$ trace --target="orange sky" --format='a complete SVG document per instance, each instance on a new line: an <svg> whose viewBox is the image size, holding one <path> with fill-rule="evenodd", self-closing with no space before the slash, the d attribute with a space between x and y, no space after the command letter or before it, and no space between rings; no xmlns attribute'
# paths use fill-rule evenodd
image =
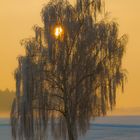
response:
<svg viewBox="0 0 140 140"><path fill-rule="evenodd" d="M36 24L42 25L41 21L40 12L42 7L46 0L0 0L0 89L4 89L7 88L11 89L15 89L14 81L13 76L14 70L17 66L17 56L18 56L24 53L24 49L20 46L19 42L21 39L29 37L33 35L32 26ZM119 94L117 101L117 108L127 108L140 107L140 63L139 65L140 59L140 44L139 40L140 36L140 13L139 15L140 10L139 5L140 7L140 0L105 0L107 1L106 5L106 9L111 12L111 18L115 18L115 20L119 23L120 33L127 33L129 37L129 42L127 46L127 50L124 59L124 66L127 70L129 72L128 77L128 82L126 86L124 94ZM140 108L139 113L140 115ZM131 115L131 110L130 113Z"/></svg>

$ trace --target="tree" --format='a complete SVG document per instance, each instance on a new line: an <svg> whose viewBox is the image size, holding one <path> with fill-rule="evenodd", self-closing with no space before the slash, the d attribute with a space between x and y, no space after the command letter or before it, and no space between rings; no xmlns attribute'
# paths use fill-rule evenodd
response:
<svg viewBox="0 0 140 140"><path fill-rule="evenodd" d="M118 35L118 27L117 23L113 21L109 22L104 18L98 21L98 16L102 11L104 2L100 0L77 0L76 6L72 6L67 0L52 0L42 9L42 16L44 27L34 26L35 36L34 38L23 40L21 44L25 46L26 51L26 55L19 57L19 65L15 73L16 85L16 97L13 103L11 114L12 133L14 138L30 140L42 140L46 135L47 129L51 128L51 131L56 140L60 139L77 140L79 135L84 135L89 127L89 120L101 115L106 115L107 111L115 106L116 100L116 89L121 86L123 91L126 76L124 71L122 68L122 60L127 40L126 34L119 38Z"/></svg>

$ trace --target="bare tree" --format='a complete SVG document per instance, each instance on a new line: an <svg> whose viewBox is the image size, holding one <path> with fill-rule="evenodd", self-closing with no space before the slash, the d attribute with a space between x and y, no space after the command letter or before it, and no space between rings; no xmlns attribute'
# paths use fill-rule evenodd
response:
<svg viewBox="0 0 140 140"><path fill-rule="evenodd" d="M21 44L25 46L26 51L26 55L19 58L19 65L15 73L16 85L16 97L13 103L11 114L12 133L14 139L27 140L41 140L45 139L47 130L50 129L52 134L56 140L62 139L77 140L79 135L84 135L89 127L89 123L90 119L103 115L106 115L107 111L115 106L116 100L116 89L121 86L123 91L124 85L124 81L126 77L124 70L122 70L122 60L127 40L126 34L119 38L118 35L118 25L115 21L108 22L105 18L98 20L98 15L102 12L104 5L103 0L77 0L76 5L72 6L67 0L52 0L42 9L42 16L44 27L34 26L35 36L34 38L23 40Z"/></svg>

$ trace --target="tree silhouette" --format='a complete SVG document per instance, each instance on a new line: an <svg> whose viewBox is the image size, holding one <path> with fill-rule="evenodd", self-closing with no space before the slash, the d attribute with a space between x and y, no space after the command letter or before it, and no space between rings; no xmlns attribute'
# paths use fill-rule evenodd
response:
<svg viewBox="0 0 140 140"><path fill-rule="evenodd" d="M26 55L19 57L19 65L15 73L16 85L16 97L13 103L11 114L12 133L14 139L39 140L45 139L48 128L56 140L62 139L77 140L79 135L84 135L89 127L89 123L90 119L106 114L109 109L113 109L116 102L116 89L121 86L123 91L124 85L124 81L126 77L124 70L122 70L122 60L127 40L126 34L119 38L118 35L118 27L117 23L113 21L109 22L105 18L98 20L98 16L102 12L104 5L103 0L77 0L76 5L72 6L67 0L52 0L42 9L42 16L44 27L34 26L35 36L34 38L26 39L20 43L25 46L26 51Z"/></svg>

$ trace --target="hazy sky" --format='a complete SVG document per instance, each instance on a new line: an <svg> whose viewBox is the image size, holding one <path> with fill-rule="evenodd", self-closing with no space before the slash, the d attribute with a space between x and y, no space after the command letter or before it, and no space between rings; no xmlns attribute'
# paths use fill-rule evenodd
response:
<svg viewBox="0 0 140 140"><path fill-rule="evenodd" d="M14 70L17 66L17 57L24 53L24 49L20 45L19 43L21 39L29 37L33 35L32 26L36 24L42 25L41 21L40 12L43 4L47 2L46 0L0 0L0 89L4 89L7 88L15 90L15 85L13 76ZM120 33L124 33L128 34L129 38L129 42L127 46L126 53L124 59L124 66L128 72L128 82L125 88L125 93L123 94L118 93L117 106L119 108L127 108L140 107L140 50L140 34L139 36L140 30L140 0L107 0L106 9L111 12L111 18L115 18L115 20L119 23ZM140 113L140 108L139 111Z"/></svg>

